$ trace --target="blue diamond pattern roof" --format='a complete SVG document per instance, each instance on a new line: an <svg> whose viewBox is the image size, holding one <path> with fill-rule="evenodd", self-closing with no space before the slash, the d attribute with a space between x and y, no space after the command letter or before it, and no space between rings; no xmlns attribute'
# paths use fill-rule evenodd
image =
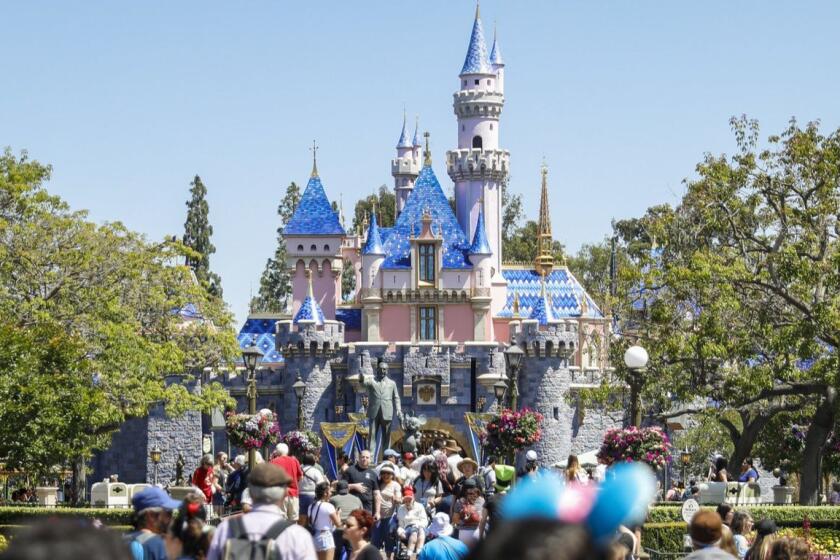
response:
<svg viewBox="0 0 840 560"><path fill-rule="evenodd" d="M362 251L362 254L375 255L385 255L385 249L382 242L376 220L376 215L374 211L367 233L367 239Z"/></svg>
<svg viewBox="0 0 840 560"><path fill-rule="evenodd" d="M345 330L361 330L362 310L357 308L338 308L336 311L336 320L345 323Z"/></svg>
<svg viewBox="0 0 840 560"><path fill-rule="evenodd" d="M581 301L586 301L586 312L583 316L590 318L602 318L603 314L597 305L570 271L564 267L557 267L546 275L546 292L550 298L553 314L557 318L581 317ZM540 304L541 296L541 276L536 270L516 269L512 268L508 269L502 268L502 274L507 283L507 289L505 305L498 315L500 317L513 317L513 305L515 294L519 296L519 317L531 317L534 308Z"/></svg>
<svg viewBox="0 0 840 560"><path fill-rule="evenodd" d="M275 326L278 319L260 318L249 318L245 322L239 332L237 338L240 348L243 349L254 343L264 355L260 364L283 363L283 357L277 350L275 346ZM238 361L241 363L241 356Z"/></svg>
<svg viewBox="0 0 840 560"><path fill-rule="evenodd" d="M469 253L473 255L491 255L492 253L486 233L483 205L481 205L472 244L469 249Z"/></svg>
<svg viewBox="0 0 840 560"><path fill-rule="evenodd" d="M297 323L302 320L314 320L316 325L324 325L325 317L322 310L312 295L310 293L304 300L300 308L294 317L293 322Z"/></svg>
<svg viewBox="0 0 840 560"><path fill-rule="evenodd" d="M497 40L494 35L493 44L489 58L490 63L494 65L500 65L504 64L499 45Z"/></svg>
<svg viewBox="0 0 840 560"><path fill-rule="evenodd" d="M488 59L488 52L484 36L483 28L477 12L472 31L470 41L463 66L460 75L475 74L494 74Z"/></svg>
<svg viewBox="0 0 840 560"><path fill-rule="evenodd" d="M320 179L317 175L310 178L306 188L292 217L284 229L283 235L344 235L345 231L341 226L338 214L334 212L327 197Z"/></svg>
<svg viewBox="0 0 840 560"><path fill-rule="evenodd" d="M537 319L540 325L545 325L558 322L558 318L554 312L552 304L543 286L541 288L541 293L534 305L529 316L530 319Z"/></svg>
<svg viewBox="0 0 840 560"><path fill-rule="evenodd" d="M409 142L407 133L406 128L406 120L404 116L400 137L398 141L397 148L409 148L413 147L413 144Z"/></svg>
<svg viewBox="0 0 840 560"><path fill-rule="evenodd" d="M427 211L431 214L433 234L442 236L442 252L443 268L454 269L468 269L472 268L467 258L469 244L431 167L427 165L422 168L414 187L392 229L380 228L378 233L386 235L384 242L386 258L381 268L390 269L410 269L410 238L414 227L414 235L419 235L423 213Z"/></svg>

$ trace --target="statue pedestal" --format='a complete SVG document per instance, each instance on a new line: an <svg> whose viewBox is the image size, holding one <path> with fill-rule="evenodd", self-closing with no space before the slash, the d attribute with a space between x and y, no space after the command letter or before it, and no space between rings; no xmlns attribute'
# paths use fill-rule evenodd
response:
<svg viewBox="0 0 840 560"><path fill-rule="evenodd" d="M791 486L781 486L777 485L773 486L774 504L792 504L795 487Z"/></svg>
<svg viewBox="0 0 840 560"><path fill-rule="evenodd" d="M52 508L56 507L57 501L57 488L49 487L36 487L35 491L37 499L39 505Z"/></svg>
<svg viewBox="0 0 840 560"><path fill-rule="evenodd" d="M172 498L176 500L183 500L187 495L191 493L200 492L197 488L190 486L173 486L168 488L169 493Z"/></svg>

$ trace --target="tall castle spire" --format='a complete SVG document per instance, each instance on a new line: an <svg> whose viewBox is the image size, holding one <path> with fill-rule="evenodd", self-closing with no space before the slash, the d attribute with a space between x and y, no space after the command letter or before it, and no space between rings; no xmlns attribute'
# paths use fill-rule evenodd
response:
<svg viewBox="0 0 840 560"><path fill-rule="evenodd" d="M547 180L548 169L544 162L541 169L542 180L540 208L538 228L538 247L537 256L535 262L535 267L538 272L544 276L552 270L554 264L554 260L552 251L553 239L551 230Z"/></svg>
<svg viewBox="0 0 840 560"><path fill-rule="evenodd" d="M313 165L311 175L311 177L318 177L317 162L317 152L318 148L314 139L313 141L313 145L311 149L313 156Z"/></svg>

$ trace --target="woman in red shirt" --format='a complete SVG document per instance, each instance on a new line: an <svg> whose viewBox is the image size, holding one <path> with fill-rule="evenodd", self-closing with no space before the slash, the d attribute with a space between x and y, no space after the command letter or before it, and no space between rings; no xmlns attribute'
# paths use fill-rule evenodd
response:
<svg viewBox="0 0 840 560"><path fill-rule="evenodd" d="M201 490L205 498L207 504L212 503L212 496L215 491L217 486L216 479L214 472L214 463L212 455L207 454L202 457L200 465L195 471L192 478L192 484Z"/></svg>

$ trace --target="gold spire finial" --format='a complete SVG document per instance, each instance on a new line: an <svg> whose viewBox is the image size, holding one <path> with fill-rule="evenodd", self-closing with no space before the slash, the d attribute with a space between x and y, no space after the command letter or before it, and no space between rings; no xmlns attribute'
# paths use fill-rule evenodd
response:
<svg viewBox="0 0 840 560"><path fill-rule="evenodd" d="M432 164L431 154L429 142L430 135L427 130L424 134L425 141L424 160L424 166L431 166Z"/></svg>
<svg viewBox="0 0 840 560"><path fill-rule="evenodd" d="M313 165L311 175L311 177L318 177L317 163L317 159L316 155L317 153L318 147L315 140L313 140L313 145L311 149L313 156Z"/></svg>
<svg viewBox="0 0 840 560"><path fill-rule="evenodd" d="M518 291L515 291L514 293L513 306L512 305L513 309L512 308L513 313L513 317L518 318L520 313L520 302L519 298Z"/></svg>
<svg viewBox="0 0 840 560"><path fill-rule="evenodd" d="M553 241L550 220L550 212L548 198L547 176L548 170L544 159L541 168L541 196L538 229L538 253L535 263L536 270L544 277L554 267L554 262L552 249Z"/></svg>
<svg viewBox="0 0 840 560"><path fill-rule="evenodd" d="M308 285L308 296L314 299L314 294L312 280L312 273L311 269L306 269L306 274Z"/></svg>
<svg viewBox="0 0 840 560"><path fill-rule="evenodd" d="M476 11L475 18L478 19L480 18L480 0L477 0L476 3Z"/></svg>

